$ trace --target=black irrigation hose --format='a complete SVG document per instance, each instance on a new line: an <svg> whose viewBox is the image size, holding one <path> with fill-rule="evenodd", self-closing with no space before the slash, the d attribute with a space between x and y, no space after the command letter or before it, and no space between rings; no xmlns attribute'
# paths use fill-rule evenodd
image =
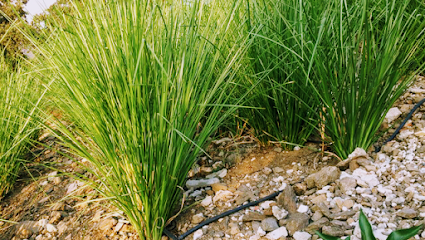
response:
<svg viewBox="0 0 425 240"><path fill-rule="evenodd" d="M375 153L379 152L380 151L382 146L383 146L390 141L393 140L400 131L411 117L412 117L413 113L425 102L425 98L424 98L415 105L403 121L400 125L395 131L382 145L375 148Z"/></svg>
<svg viewBox="0 0 425 240"><path fill-rule="evenodd" d="M198 225L191 229L185 233L179 236L177 236L172 233L165 228L164 227L163 233L170 238L174 240L181 240L185 238L191 234L204 226L209 224L221 218L237 212L248 207L253 206L270 199L274 198L279 195L282 191L278 191L256 201L251 202L220 214L212 218L206 220L202 222Z"/></svg>
<svg viewBox="0 0 425 240"><path fill-rule="evenodd" d="M221 218L229 215L251 206L253 206L265 201L273 198L279 195L283 191L279 191L260 199L238 207L234 209L227 211L212 218L206 220L201 223L180 236L175 235L165 228L164 227L163 233L167 236L173 240L181 240L185 238L196 231L204 226L209 224ZM400 125L395 131L382 145L382 146L394 139L407 122L412 116L415 111L425 102L425 97L412 108L412 109ZM381 150L381 146L375 147L375 152L379 152Z"/></svg>

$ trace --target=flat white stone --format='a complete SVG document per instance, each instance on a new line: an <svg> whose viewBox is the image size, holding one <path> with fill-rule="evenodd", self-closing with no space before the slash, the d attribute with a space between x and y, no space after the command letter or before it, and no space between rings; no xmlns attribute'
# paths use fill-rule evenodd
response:
<svg viewBox="0 0 425 240"><path fill-rule="evenodd" d="M201 205L205 207L210 205L212 202L212 197L210 196L208 196L201 201Z"/></svg>
<svg viewBox="0 0 425 240"><path fill-rule="evenodd" d="M203 232L202 229L198 229L198 230L194 232L193 236L193 240L196 240L202 237L203 236Z"/></svg>
<svg viewBox="0 0 425 240"><path fill-rule="evenodd" d="M298 231L293 234L293 238L296 240L310 240L312 235L306 232L300 232Z"/></svg>
<svg viewBox="0 0 425 240"><path fill-rule="evenodd" d="M307 213L309 211L309 207L305 205L302 204L298 207L297 211L301 213Z"/></svg>
<svg viewBox="0 0 425 240"><path fill-rule="evenodd" d="M265 201L261 203L260 202L260 207L263 209L269 209L270 208L270 204L273 203L275 203L275 201Z"/></svg>
<svg viewBox="0 0 425 240"><path fill-rule="evenodd" d="M219 190L215 195L213 198L214 203L215 202L220 201L226 201L233 196L233 193L229 191L225 190Z"/></svg>
<svg viewBox="0 0 425 240"><path fill-rule="evenodd" d="M385 117L386 121L389 123L390 123L399 117L402 113L397 107L393 107L395 108L391 108L387 113Z"/></svg>
<svg viewBox="0 0 425 240"><path fill-rule="evenodd" d="M288 236L288 233L286 228L285 227L281 227L271 232L266 235L266 238L272 240L276 240L282 237L284 237Z"/></svg>
<svg viewBox="0 0 425 240"><path fill-rule="evenodd" d="M284 209L282 209L277 206L273 206L272 209L273 216L276 217L277 220L280 220L284 218L288 215L288 212Z"/></svg>
<svg viewBox="0 0 425 240"><path fill-rule="evenodd" d="M51 232L57 232L58 231L56 227L52 224L48 224L50 223L46 224L45 227L46 231Z"/></svg>
<svg viewBox="0 0 425 240"><path fill-rule="evenodd" d="M200 188L210 186L213 184L218 183L220 182L218 178L209 178L211 179L206 179L192 180L188 180L186 183L187 188L195 188L193 189Z"/></svg>

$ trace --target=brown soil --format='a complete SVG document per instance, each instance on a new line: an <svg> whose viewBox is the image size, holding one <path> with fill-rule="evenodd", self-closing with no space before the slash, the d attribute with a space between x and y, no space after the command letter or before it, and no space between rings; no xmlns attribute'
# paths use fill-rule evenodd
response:
<svg viewBox="0 0 425 240"><path fill-rule="evenodd" d="M95 191L88 188L77 189L72 196L66 195L70 184L77 181L70 175L74 173L87 174L70 160L54 151L40 145L32 150L34 161L27 163L12 191L0 201L0 218L7 221L0 221L0 240L11 240L24 239L18 236L20 224L27 221L38 221L42 219L47 219L58 226L59 231L44 239L86 240L91 239L138 239L130 224L125 223L119 234L112 228L105 230L99 230L101 219L112 214L114 218L120 215L116 209L110 206L104 201L91 201L99 198ZM227 187L237 189L243 181L244 177L268 167L272 169L276 167L299 170L305 173L316 172L320 167L321 162L316 166L320 153L305 148L298 151L288 151L278 152L272 149L276 147L261 148L251 142L245 146L229 147L229 143L224 147L213 147L209 149L214 161L203 161L206 166L221 160L228 166L234 165L223 180ZM179 224L189 222L193 214L200 211L200 205L195 203L195 199L188 199L185 204L190 210L182 213L168 228L177 233L182 234L173 229ZM42 143L52 148L64 151L54 137L46 136ZM226 161L226 157L235 152L239 153L237 159L230 163ZM216 208L215 214L238 206ZM270 194L272 189L262 189L261 196ZM58 175L49 178L48 174L59 170ZM219 158L217 152L225 150L225 155ZM59 213L60 217L52 222L53 215ZM299 181L305 175L300 175L300 179L295 177L294 182ZM48 235L45 229L38 234ZM34 234L28 239L34 239L38 235ZM329 164L333 165L336 160L330 160ZM202 177L202 173L198 173L197 177Z"/></svg>

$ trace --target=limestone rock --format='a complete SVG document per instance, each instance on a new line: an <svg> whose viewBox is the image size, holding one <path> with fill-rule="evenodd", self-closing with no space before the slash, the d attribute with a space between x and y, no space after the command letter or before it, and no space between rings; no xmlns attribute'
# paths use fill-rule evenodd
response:
<svg viewBox="0 0 425 240"><path fill-rule="evenodd" d="M265 215L262 213L255 211L251 211L249 212L243 216L242 220L245 221L261 221L265 219Z"/></svg>
<svg viewBox="0 0 425 240"><path fill-rule="evenodd" d="M277 200L278 206L283 208L289 212L289 213L293 213L297 212L296 196L291 185L287 185L283 191L282 194L281 192L277 198Z"/></svg>
<svg viewBox="0 0 425 240"><path fill-rule="evenodd" d="M116 225L118 221L114 218L107 218L102 220L101 220L98 225L99 230L102 231L107 231L111 229L112 227Z"/></svg>
<svg viewBox="0 0 425 240"><path fill-rule="evenodd" d="M404 218L410 219L414 218L418 216L418 212L416 210L409 208L404 208L402 209L396 213L396 215L401 217Z"/></svg>
<svg viewBox="0 0 425 240"><path fill-rule="evenodd" d="M354 191L354 190L357 185L357 180L351 177L344 177L346 178L342 178L339 182L339 186L342 193L345 194L348 192L346 191Z"/></svg>
<svg viewBox="0 0 425 240"><path fill-rule="evenodd" d="M319 172L310 175L306 178L305 182L306 182L308 188L310 188L317 187L319 190L330 183L334 182L339 178L340 174L340 170L336 167L332 166L322 168Z"/></svg>
<svg viewBox="0 0 425 240"><path fill-rule="evenodd" d="M211 184L219 183L220 180L217 178L211 178L207 179L191 180L188 180L186 183L187 188L192 188L194 189L201 188L209 186L213 185Z"/></svg>
<svg viewBox="0 0 425 240"><path fill-rule="evenodd" d="M266 238L272 240L276 240L281 238L284 237L288 236L288 232L286 228L284 227L280 227L271 232L266 235Z"/></svg>
<svg viewBox="0 0 425 240"><path fill-rule="evenodd" d="M279 228L276 218L272 217L269 217L262 220L261 225L261 227L264 231L269 232L274 230L278 228Z"/></svg>
<svg viewBox="0 0 425 240"><path fill-rule="evenodd" d="M385 117L385 120L389 123L390 123L399 117L402 113L399 109L400 108L394 107L392 108L390 108L390 109L387 113Z"/></svg>
<svg viewBox="0 0 425 240"><path fill-rule="evenodd" d="M322 233L328 235L336 237L339 237L345 235L345 229L339 226L323 226L322 231Z"/></svg>
<svg viewBox="0 0 425 240"><path fill-rule="evenodd" d="M293 236L294 240L310 240L312 236L312 235L306 232L300 232L298 231L294 233Z"/></svg>
<svg viewBox="0 0 425 240"><path fill-rule="evenodd" d="M290 235L293 235L295 232L303 230L304 228L308 226L309 222L309 217L307 214L303 213L295 213L290 215L288 220L287 221L286 227L289 232Z"/></svg>
<svg viewBox="0 0 425 240"><path fill-rule="evenodd" d="M305 229L305 231L311 234L315 234L315 231L320 231L322 227L327 225L328 223L329 225L329 220L325 217L322 218L308 225Z"/></svg>

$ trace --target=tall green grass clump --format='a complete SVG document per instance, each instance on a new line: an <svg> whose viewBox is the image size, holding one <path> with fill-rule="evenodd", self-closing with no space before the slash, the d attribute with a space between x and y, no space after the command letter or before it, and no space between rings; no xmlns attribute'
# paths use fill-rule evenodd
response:
<svg viewBox="0 0 425 240"><path fill-rule="evenodd" d="M33 114L39 104L41 93L41 88L35 80L27 74L23 73L19 67L13 70L0 58L0 152L0 199L11 190L21 168L27 159L23 159L29 151L31 145L30 140L36 137L40 125L32 119Z"/></svg>
<svg viewBox="0 0 425 240"><path fill-rule="evenodd" d="M258 108L242 111L242 115L246 118L248 123L255 131L256 136L264 142L271 141L278 141L286 148L290 149L295 145L303 145L317 125L317 101L312 97L313 93L308 81L309 58L313 53L314 44L310 36L317 34L317 21L320 21L320 14L325 4L314 1L282 0L271 0L269 1L247 1L247 6L250 16L248 29L252 28L257 29L254 42L248 53L252 60L251 65L254 75L265 79L251 92L251 96L248 100L249 104ZM247 87L254 83L247 80Z"/></svg>
<svg viewBox="0 0 425 240"><path fill-rule="evenodd" d="M308 77L316 95L325 108L323 114L325 118L326 133L332 139L333 149L340 157L345 158L357 147L368 149L377 139L377 133L388 111L399 97L412 82L416 73L423 69L424 63L420 63L419 67L412 71L412 66L418 64L418 59L423 59L423 54L425 23L424 12L419 9L408 8L411 1L374 1L364 0L362 1L331 1L318 27L323 29L316 38L316 47L314 52L311 56L312 71ZM382 8L384 2L386 7Z"/></svg>
<svg viewBox="0 0 425 240"><path fill-rule="evenodd" d="M357 1L334 0L325 2L312 0L292 1L273 0L269 1L250 1L253 14L250 19L253 25L260 29L250 52L255 73L267 73L267 79L255 91L251 101L264 109L255 110L248 118L248 122L259 132L266 132L265 136L271 136L282 142L302 144L315 129L321 131L322 138L330 141L332 148L340 157L345 158L357 147L368 149L377 139L377 133L386 114L396 100L412 81L415 74L423 70L423 62L424 30L425 26L423 5L415 1L371 1L367 0ZM323 136L322 126L326 129Z"/></svg>
<svg viewBox="0 0 425 240"><path fill-rule="evenodd" d="M63 102L63 112L67 113L81 130L76 129L72 132L63 125L58 124L64 141L78 156L86 158L92 165L87 169L99 179L91 184L119 209L123 211L142 239L161 239L163 228L173 215L176 206L180 206L183 189L187 175L202 147L208 142L208 138L236 106L230 101L235 90L234 80L240 65L240 58L246 48L249 39L237 39L230 50L226 41L232 33L233 15L241 2L235 0L222 19L217 19L218 10L223 11L212 0L208 5L201 1L115 1L90 0L79 3L71 1L72 15L63 14L52 26L53 35L47 48L39 47L56 79L52 86L52 92L56 92Z"/></svg>

